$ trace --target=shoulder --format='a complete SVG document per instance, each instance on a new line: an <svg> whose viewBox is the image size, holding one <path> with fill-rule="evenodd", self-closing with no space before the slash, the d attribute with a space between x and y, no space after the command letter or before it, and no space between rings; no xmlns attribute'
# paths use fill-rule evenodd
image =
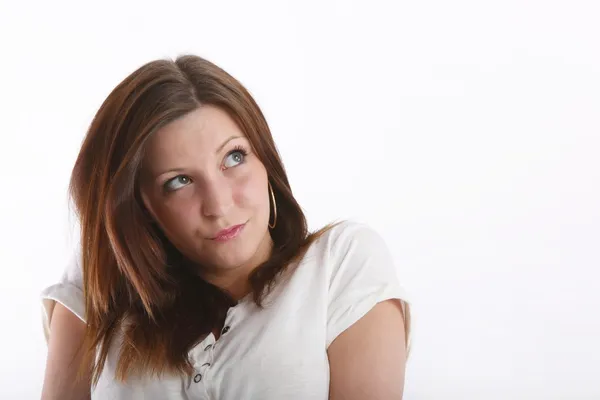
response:
<svg viewBox="0 0 600 400"><path fill-rule="evenodd" d="M347 220L335 226L328 232L325 240L328 253L325 265L328 302L327 307L327 347L340 334L361 318L378 303L391 299L400 299L403 311L406 307L408 297L400 278L396 264L386 241L381 234L368 224L352 220Z"/></svg>
<svg viewBox="0 0 600 400"><path fill-rule="evenodd" d="M353 246L358 246L365 250L377 250L380 246L385 244L383 238L376 230L366 223L355 220L344 220L333 228L331 234L331 250L335 255L348 249Z"/></svg>
<svg viewBox="0 0 600 400"><path fill-rule="evenodd" d="M351 219L337 221L315 241L313 250L317 257L319 267L315 269L323 274L330 293L338 293L351 287L355 289L361 288L368 288L373 285L391 284L398 281L397 269L389 247L386 241L380 233L367 223Z"/></svg>
<svg viewBox="0 0 600 400"><path fill-rule="evenodd" d="M352 219L345 219L330 224L330 227L321 235L315 244L318 247L325 249L331 254L335 255L353 245L368 246L366 247L381 245L384 240L378 232L367 223Z"/></svg>
<svg viewBox="0 0 600 400"><path fill-rule="evenodd" d="M360 267L357 263L376 260L385 261L384 267L392 262L389 247L386 241L380 233L367 223L351 219L347 219L338 222L326 232L323 235L319 240L317 246L321 247L326 253L328 266L333 274L338 269L349 262L353 267Z"/></svg>

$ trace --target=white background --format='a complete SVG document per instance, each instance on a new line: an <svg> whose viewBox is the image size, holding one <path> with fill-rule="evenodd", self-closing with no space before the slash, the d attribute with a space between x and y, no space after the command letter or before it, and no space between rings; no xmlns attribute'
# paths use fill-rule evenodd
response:
<svg viewBox="0 0 600 400"><path fill-rule="evenodd" d="M40 290L58 279L73 246L74 220L67 207L67 182L82 139L99 105L118 82L147 61L190 52L207 58L234 75L250 90L265 113L286 166L293 189L314 230L337 217L368 221L384 235L394 254L403 283L413 296L414 345L407 372L406 399L600 399L600 4L594 1L296 1L250 1L8 2L0 2L0 263L3 275L0 284L0 399L37 399L41 390L46 353L41 324Z"/></svg>

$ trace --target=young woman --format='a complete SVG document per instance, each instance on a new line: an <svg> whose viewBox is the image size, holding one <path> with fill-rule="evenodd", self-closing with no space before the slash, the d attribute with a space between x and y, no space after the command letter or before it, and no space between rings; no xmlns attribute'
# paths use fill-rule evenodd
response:
<svg viewBox="0 0 600 400"><path fill-rule="evenodd" d="M259 399L263 400L326 399L401 399L410 327L410 311L385 240L366 224L349 220L333 223L315 232L308 232L305 216L295 199L265 118L252 97L237 80L209 61L191 54L175 59L150 61L122 81L108 96L92 122L72 172L70 191L81 224L81 240L60 282L43 290L45 332L49 350L42 399Z"/></svg>

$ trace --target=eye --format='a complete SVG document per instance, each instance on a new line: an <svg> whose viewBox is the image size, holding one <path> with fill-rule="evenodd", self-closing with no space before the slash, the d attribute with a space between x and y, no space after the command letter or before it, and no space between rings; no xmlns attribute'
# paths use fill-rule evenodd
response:
<svg viewBox="0 0 600 400"><path fill-rule="evenodd" d="M243 147L239 146L238 146L228 153L226 157L225 167L230 168L242 163L243 163L248 153ZM232 159L234 163L233 165L228 165L227 162L228 159Z"/></svg>
<svg viewBox="0 0 600 400"><path fill-rule="evenodd" d="M166 192L170 192L179 189L179 187L175 184L182 184L182 187L186 185L190 182L190 178L184 175L179 175L166 182L163 187Z"/></svg>
<svg viewBox="0 0 600 400"><path fill-rule="evenodd" d="M237 146L231 151L227 154L225 164L225 168L231 168L243 163L248 153L246 149L240 146ZM163 186L164 192L172 192L177 190L181 187L185 186L190 183L191 179L185 175L179 175L167 181ZM227 162L228 158L229 159L233 160L233 164Z"/></svg>

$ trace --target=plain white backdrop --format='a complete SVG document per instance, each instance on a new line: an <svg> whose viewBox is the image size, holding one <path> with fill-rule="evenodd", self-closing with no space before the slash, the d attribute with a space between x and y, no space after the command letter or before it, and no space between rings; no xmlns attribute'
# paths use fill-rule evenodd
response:
<svg viewBox="0 0 600 400"><path fill-rule="evenodd" d="M394 255L402 282L412 295L414 322L413 351L409 360L405 399L422 399L600 399L600 3L593 1L316 1L255 1L0 2L0 264L3 272L0 281L0 399L37 399L40 395L46 356L39 292L59 278L74 244L77 224L67 206L67 184L81 141L98 107L112 89L133 70L153 59L193 53L207 58L237 77L254 95L270 125L296 195L313 230L334 219L352 218L370 223L384 235Z"/></svg>

